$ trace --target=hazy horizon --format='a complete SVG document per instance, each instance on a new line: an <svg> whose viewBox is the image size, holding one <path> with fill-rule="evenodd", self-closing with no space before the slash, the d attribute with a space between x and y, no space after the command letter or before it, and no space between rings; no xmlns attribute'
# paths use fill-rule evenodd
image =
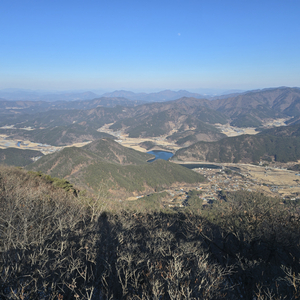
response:
<svg viewBox="0 0 300 300"><path fill-rule="evenodd" d="M46 89L34 89L16 88L10 87L12 88L8 88L0 89L0 92L15 93L19 92L30 93L30 92L40 94L48 94L73 93L77 93L92 92L99 95L103 94L123 91L126 92L132 92L136 94L143 93L148 94L153 93L157 93L165 91L170 91L174 92L185 91L192 93L212 95L215 94L220 95L230 93L240 92L244 92L248 90L230 89L215 89L211 88L187 89L158 89L160 88L152 89L128 89L124 88L118 89L83 89L85 88L79 89L59 89L61 90L55 89L50 90Z"/></svg>
<svg viewBox="0 0 300 300"><path fill-rule="evenodd" d="M186 1L153 1L149 2L113 0L105 3L93 1L56 1L2 0L0 14L1 45L0 54L0 89L14 88L61 91L72 90L103 90L104 92L118 90L155 92L167 89L196 92L200 90L249 90L283 86L300 86L300 42L298 38L300 34L299 20L300 2L292 0L284 1L223 1L219 0L205 1L198 0Z"/></svg>

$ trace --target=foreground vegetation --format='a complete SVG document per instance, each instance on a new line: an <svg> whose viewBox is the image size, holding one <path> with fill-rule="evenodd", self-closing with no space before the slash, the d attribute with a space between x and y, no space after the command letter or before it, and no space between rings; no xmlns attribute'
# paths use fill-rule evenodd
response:
<svg viewBox="0 0 300 300"><path fill-rule="evenodd" d="M300 295L300 263L300 239L299 206L294 202L284 204L275 199L258 194L242 192L228 193L222 192L219 200L205 208L196 200L198 195L195 191L190 191L191 205L179 211L159 210L153 211L150 206L143 213L137 205L131 208L122 202L112 203L102 193L96 198L74 193L74 189L65 182L33 172L27 172L18 168L0 167L0 298L6 299L189 299L298 299ZM154 197L151 201L159 202L159 197Z"/></svg>

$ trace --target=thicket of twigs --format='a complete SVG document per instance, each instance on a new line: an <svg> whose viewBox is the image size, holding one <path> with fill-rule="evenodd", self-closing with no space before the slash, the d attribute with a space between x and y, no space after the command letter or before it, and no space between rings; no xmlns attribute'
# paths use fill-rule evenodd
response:
<svg viewBox="0 0 300 300"><path fill-rule="evenodd" d="M54 186L44 178L15 168L0 167L0 299L187 299L300 299L300 264L300 225L297 205L283 204L276 200L267 198L261 195L241 192L227 195L223 194L223 200L209 208L198 210L196 214L189 210L171 213L162 212L136 213L123 211L111 213L103 211L103 199L90 199L74 195Z"/></svg>

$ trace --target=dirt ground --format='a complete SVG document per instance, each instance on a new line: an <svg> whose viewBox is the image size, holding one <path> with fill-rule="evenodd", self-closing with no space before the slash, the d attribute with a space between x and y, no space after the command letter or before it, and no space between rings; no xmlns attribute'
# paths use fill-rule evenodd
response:
<svg viewBox="0 0 300 300"><path fill-rule="evenodd" d="M218 123L213 125L215 126L215 127L221 130L221 132L229 137L238 136L244 134L256 135L259 131L256 131L256 128L252 127L245 128L241 128L232 126L228 123L229 124L223 125ZM286 121L290 118L280 118L276 119L267 119L263 121L262 120L262 124L263 128L269 128L281 126L286 126L285 121Z"/></svg>
<svg viewBox="0 0 300 300"><path fill-rule="evenodd" d="M57 147L49 145L42 144L40 143L36 143L26 140L15 140L7 139L6 135L1 134L0 137L0 147L1 149L12 148L16 148L24 150L35 150L40 151L44 154L47 154L52 153L61 149L63 147Z"/></svg>
<svg viewBox="0 0 300 300"><path fill-rule="evenodd" d="M152 149L153 150L162 150L165 148L167 148L173 151L176 151L181 148L179 147L175 143L171 143L165 139L168 135L158 137L136 138L130 138L129 139L128 134L125 134L121 131L117 131L115 132L109 128L113 123L109 124L107 124L102 127L98 129L98 131L107 133L112 135L118 138L117 142L126 147L128 147L136 150L142 152L148 152L149 150L139 146L140 143L148 141L152 141L154 143L159 145Z"/></svg>
<svg viewBox="0 0 300 300"><path fill-rule="evenodd" d="M44 155L49 154L58 151L65 147L58 147L39 143L35 143L27 140L20 141L22 140L15 140L7 139L6 135L1 134L0 137L0 149L12 148L16 148L24 150L34 150L41 151ZM66 146L66 147L70 147L74 146L77 147L81 147L89 143L90 143L90 141L88 142L80 143L76 143L72 145Z"/></svg>
<svg viewBox="0 0 300 300"><path fill-rule="evenodd" d="M245 134L249 134L254 135L258 133L258 131L254 130L257 128L242 128L231 126L229 123L225 125L219 124L214 124L215 127L221 130L221 132L229 137L239 136L240 135Z"/></svg>
<svg viewBox="0 0 300 300"><path fill-rule="evenodd" d="M86 141L88 142L75 143L71 145L65 146L64 145L64 149L66 147L82 147L92 142L93 141Z"/></svg>
<svg viewBox="0 0 300 300"><path fill-rule="evenodd" d="M285 122L290 119L292 118L279 118L277 119L266 119L262 121L263 127L268 128L282 126L286 126Z"/></svg>
<svg viewBox="0 0 300 300"><path fill-rule="evenodd" d="M121 138L120 144L126 147L132 148L138 151L142 152L146 152L150 151L146 149L139 146L140 143L147 141L151 141L161 146L163 147L161 147L157 146L150 150L163 150L163 148L167 148L174 151L174 152L179 149L181 148L176 145L176 144L171 143L166 140L165 141L165 137L153 138L129 138L124 135Z"/></svg>
<svg viewBox="0 0 300 300"><path fill-rule="evenodd" d="M258 185L261 184L261 189L266 192L277 193L281 197L283 197L300 194L300 177L297 172L285 169L257 166L245 164L227 164L228 166L232 166L240 168L242 174L255 181Z"/></svg>

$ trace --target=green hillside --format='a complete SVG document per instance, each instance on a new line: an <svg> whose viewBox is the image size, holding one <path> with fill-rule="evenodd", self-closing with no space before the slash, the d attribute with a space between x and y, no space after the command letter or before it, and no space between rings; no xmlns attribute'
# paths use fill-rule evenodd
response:
<svg viewBox="0 0 300 300"><path fill-rule="evenodd" d="M32 158L41 157L44 155L40 151L30 150L25 150L14 148L8 148L6 149L0 149L0 164L3 164L22 167L30 164L33 162Z"/></svg>
<svg viewBox="0 0 300 300"><path fill-rule="evenodd" d="M85 169L81 179L82 180L87 183L95 190L99 189L102 181L106 183L110 189L123 189L129 192L149 190L149 188L152 190L159 191L170 186L175 183L195 183L204 181L203 176L184 167L162 160L158 160L147 164L122 166L115 164L111 164L104 162L100 162L91 164ZM70 178L71 181L72 176Z"/></svg>
<svg viewBox="0 0 300 300"><path fill-rule="evenodd" d="M53 177L67 178L71 183L96 191L103 186L104 182L106 188L112 191L123 193L138 191L151 191L164 189L175 183L191 183L200 182L204 180L202 176L188 169L166 161L159 160L152 163L146 163L153 156L135 150L126 148L111 140L103 139L102 140L91 143L81 148L69 147L50 155L45 156L36 162L27 167L28 170L40 171Z"/></svg>
<svg viewBox="0 0 300 300"><path fill-rule="evenodd" d="M111 164L146 164L146 161L154 157L150 154L138 152L138 151L124 147L110 139L104 139L90 143L82 148L74 147L67 147L60 151L44 157L27 168L31 170L37 170L55 177L64 177L69 176L76 172L80 173L84 169L90 165L98 163Z"/></svg>
<svg viewBox="0 0 300 300"><path fill-rule="evenodd" d="M296 161L300 158L300 138L280 136L262 135L244 135L240 136L226 138L216 142L199 142L186 148L181 149L176 152L172 159L173 160L209 161L212 162L235 162L233 163L243 162L247 163L258 162L263 158L271 159L273 158L277 161L281 162Z"/></svg>
<svg viewBox="0 0 300 300"><path fill-rule="evenodd" d="M137 164L144 163L150 159L154 156L149 154L140 152L130 148L124 147L111 139L101 139L103 140L96 141L87 145L81 148L96 155L103 160L120 164Z"/></svg>
<svg viewBox="0 0 300 300"><path fill-rule="evenodd" d="M58 177L63 178L78 170L78 171L99 159L99 157L90 152L85 151L81 148L73 147L67 147L60 151L45 156L40 159L32 164L27 166L26 169L36 171L40 171L53 177Z"/></svg>

